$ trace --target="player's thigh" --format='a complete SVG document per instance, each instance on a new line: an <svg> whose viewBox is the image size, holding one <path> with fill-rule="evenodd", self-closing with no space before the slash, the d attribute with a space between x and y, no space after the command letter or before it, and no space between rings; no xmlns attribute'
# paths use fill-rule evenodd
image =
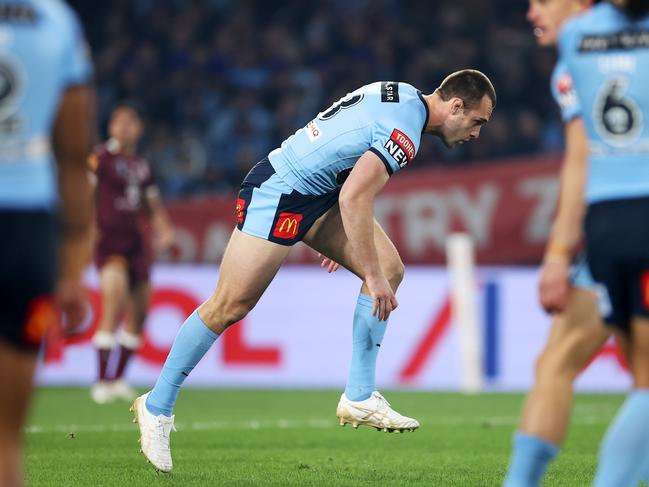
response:
<svg viewBox="0 0 649 487"><path fill-rule="evenodd" d="M254 306L274 277L290 251L290 246L281 245L264 239L247 234L235 228L228 244L221 262L216 290L202 308L207 308L211 305L218 306L231 304L238 305L243 305L249 308Z"/></svg>
<svg viewBox="0 0 649 487"><path fill-rule="evenodd" d="M549 337L542 355L540 365L551 366L553 374L558 371L576 373L583 368L586 364L605 342L611 334L611 330L604 325L600 317L596 295L590 290L583 288L573 287L570 292L567 308L563 313L556 315L553 321Z"/></svg>
<svg viewBox="0 0 649 487"><path fill-rule="evenodd" d="M339 205L335 204L321 217L316 221L303 238L303 242L318 252L335 261L362 279L364 275L362 267L356 257L351 244L345 232L340 211ZM399 280L403 274L403 264L396 248L379 224L374 220L374 239L381 267L386 275L393 276Z"/></svg>

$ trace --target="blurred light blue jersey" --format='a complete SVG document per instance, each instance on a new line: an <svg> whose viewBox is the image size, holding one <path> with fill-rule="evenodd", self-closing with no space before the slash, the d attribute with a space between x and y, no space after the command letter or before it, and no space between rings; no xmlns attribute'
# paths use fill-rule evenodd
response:
<svg viewBox="0 0 649 487"><path fill-rule="evenodd" d="M554 99L559 107L562 119L564 123L569 121L576 117L581 116L581 107L576 93L573 86L572 79L565 64L561 61L558 61L554 68L551 79L551 91Z"/></svg>
<svg viewBox="0 0 649 487"><path fill-rule="evenodd" d="M380 157L390 175L409 164L415 156L419 148L422 133L428 120L428 109L421 92L409 84L397 82L377 82L362 87L350 93L335 103L282 143L281 147L269 153L269 159L277 174L292 188L305 195L321 195L332 191L342 184L361 155L370 150Z"/></svg>
<svg viewBox="0 0 649 487"><path fill-rule="evenodd" d="M589 138L590 158L586 198L589 203L607 200L649 196L649 17L633 22L609 3L602 3L565 23L560 36L560 63L565 65L569 76L566 80L565 90L574 89Z"/></svg>
<svg viewBox="0 0 649 487"><path fill-rule="evenodd" d="M551 79L551 91L554 98L559 107L562 119L566 123L577 117L581 117L581 107L573 85L571 77L564 63L559 61L554 68ZM586 289L590 289L595 286L584 255L580 255L576 260L571 273L571 282L573 287Z"/></svg>
<svg viewBox="0 0 649 487"><path fill-rule="evenodd" d="M36 0L10 1L0 0L0 209L52 209L57 203L57 186L56 169L51 148L50 136L62 94L67 87L87 83L91 75L91 65L86 44L76 17L69 7L59 0Z"/></svg>

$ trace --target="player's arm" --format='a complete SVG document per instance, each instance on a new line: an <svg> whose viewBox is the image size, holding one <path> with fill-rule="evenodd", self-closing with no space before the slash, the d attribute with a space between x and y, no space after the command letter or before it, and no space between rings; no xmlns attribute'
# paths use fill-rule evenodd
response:
<svg viewBox="0 0 649 487"><path fill-rule="evenodd" d="M583 215L584 211L584 192L586 177L588 150L587 134L582 119L578 117L572 119L565 124L565 132L566 148L560 174L560 188L557 213L553 223L544 258L539 290L541 304L547 311L552 313L564 311L568 298L570 265L573 252L580 240Z"/></svg>
<svg viewBox="0 0 649 487"><path fill-rule="evenodd" d="M387 320L390 313L398 304L391 288L381 269L377 251L374 240L374 224L373 203L376 195L386 183L389 177L383 162L374 152L367 151L359 158L341 190L339 198L339 203L343 225L355 255L363 269L365 282L374 301L373 315L377 312L380 320Z"/></svg>
<svg viewBox="0 0 649 487"><path fill-rule="evenodd" d="M92 216L92 191L87 172L87 157L95 137L95 112L94 91L88 84L69 87L63 94L53 128L53 147L58 166L61 219L60 270L58 290L59 299L68 317L68 323L73 326L82 319L84 310L81 277L90 259L91 252L90 235Z"/></svg>
<svg viewBox="0 0 649 487"><path fill-rule="evenodd" d="M87 157L87 176L91 190L92 210L90 234L91 248L93 248L99 237L99 232L97 218L97 193L99 181L99 168L100 162L98 153L94 152Z"/></svg>
<svg viewBox="0 0 649 487"><path fill-rule="evenodd" d="M151 212L151 221L156 239L157 243L161 249L168 250L174 244L175 238L174 230L163 203L157 186L152 185L147 188L146 193L147 203Z"/></svg>

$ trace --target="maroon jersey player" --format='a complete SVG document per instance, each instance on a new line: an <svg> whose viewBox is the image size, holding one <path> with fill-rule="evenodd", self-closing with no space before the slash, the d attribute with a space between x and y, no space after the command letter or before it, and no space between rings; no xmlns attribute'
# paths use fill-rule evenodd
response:
<svg viewBox="0 0 649 487"><path fill-rule="evenodd" d="M96 186L96 231L95 262L99 272L102 301L102 316L93 340L99 355L98 382L92 387L91 396L97 403L105 403L117 398L130 399L135 393L122 379L125 368L132 354L140 345L140 337L150 298L150 287L149 276L152 258L148 235L143 224L144 218L150 218L159 246L168 248L173 242L173 231L163 206L148 162L137 154L137 145L142 133L142 118L134 106L124 104L115 108L111 116L108 129L110 137L107 142L96 149L89 159L89 165L95 176ZM116 334L118 326L126 310L126 325ZM113 353L117 356L115 360L109 360Z"/></svg>

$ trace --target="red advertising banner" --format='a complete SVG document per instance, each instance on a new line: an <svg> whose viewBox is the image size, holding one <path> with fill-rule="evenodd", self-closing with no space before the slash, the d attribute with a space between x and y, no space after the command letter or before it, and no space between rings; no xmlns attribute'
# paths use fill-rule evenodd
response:
<svg viewBox="0 0 649 487"><path fill-rule="evenodd" d="M539 262L549 232L558 194L558 181L559 157L536 158L514 159L486 165L457 168L438 168L403 171L393 176L376 200L375 215L397 247L405 263L438 264L445 262L444 248L446 238L450 232L461 231L469 233L475 242L478 264L526 264ZM194 262L199 261L217 262L222 255L236 221L236 196L229 196L169 203L168 210L177 229L178 245L173 255L163 256L163 260ZM295 248L290 257L290 262L313 262L317 256L314 252L300 244Z"/></svg>

